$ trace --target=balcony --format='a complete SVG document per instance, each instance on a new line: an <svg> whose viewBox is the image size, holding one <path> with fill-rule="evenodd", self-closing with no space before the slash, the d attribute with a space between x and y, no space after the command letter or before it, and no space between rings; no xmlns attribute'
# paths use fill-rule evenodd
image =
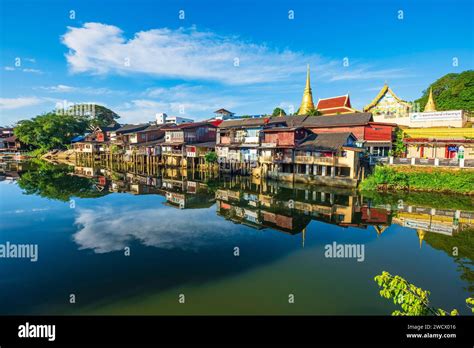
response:
<svg viewBox="0 0 474 348"><path fill-rule="evenodd" d="M183 155L183 151L181 149L177 150L173 149L174 150L163 150L162 153L163 155L176 156L181 156Z"/></svg>
<svg viewBox="0 0 474 348"><path fill-rule="evenodd" d="M258 160L262 163L293 163L293 160L291 156L260 156Z"/></svg>
<svg viewBox="0 0 474 348"><path fill-rule="evenodd" d="M349 158L343 157L327 157L305 156L295 156L295 163L300 164L314 164L319 165L342 166L347 166L349 167L353 165L353 164Z"/></svg>

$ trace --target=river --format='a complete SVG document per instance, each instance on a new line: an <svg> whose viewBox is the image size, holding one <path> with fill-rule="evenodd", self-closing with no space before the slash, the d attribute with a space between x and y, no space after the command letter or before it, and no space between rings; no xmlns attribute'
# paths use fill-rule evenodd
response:
<svg viewBox="0 0 474 348"><path fill-rule="evenodd" d="M170 314L252 314L389 315L398 308L390 301L381 297L374 277L384 271L399 275L418 286L431 292L431 305L448 310L456 308L463 314L471 314L464 301L474 293L474 203L471 197L416 193L380 194L268 181L188 172L172 169L158 171L152 175L108 168L68 166L36 161L4 164L0 177L0 244L37 246L37 259L2 256L0 260L0 314ZM338 247L344 248L342 255L335 252Z"/></svg>

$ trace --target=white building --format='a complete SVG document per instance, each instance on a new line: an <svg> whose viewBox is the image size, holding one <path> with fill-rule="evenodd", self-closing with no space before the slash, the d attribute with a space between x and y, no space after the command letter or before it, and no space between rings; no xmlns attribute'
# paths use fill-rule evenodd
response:
<svg viewBox="0 0 474 348"><path fill-rule="evenodd" d="M195 121L192 119L176 116L169 116L165 113L157 113L156 116L156 123L159 124L176 124L191 123Z"/></svg>

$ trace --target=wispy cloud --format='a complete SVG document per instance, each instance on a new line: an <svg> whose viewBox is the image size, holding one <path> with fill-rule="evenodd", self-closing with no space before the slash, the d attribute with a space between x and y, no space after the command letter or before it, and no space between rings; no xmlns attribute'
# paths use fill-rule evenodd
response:
<svg viewBox="0 0 474 348"><path fill-rule="evenodd" d="M9 66L5 66L4 69L6 71L17 71L21 72L39 74L43 74L43 71L39 69L29 68L24 68Z"/></svg>
<svg viewBox="0 0 474 348"><path fill-rule="evenodd" d="M342 71L337 74L332 75L328 81L340 81L355 80L359 80L382 79L380 78L386 79L403 78L413 76L407 72L406 69L384 69L374 70L370 67L363 67L361 68L351 69L347 69L347 71Z"/></svg>
<svg viewBox="0 0 474 348"><path fill-rule="evenodd" d="M0 110L12 110L27 107L36 105L44 103L45 101L44 99L36 97L20 97L16 98L0 98Z"/></svg>
<svg viewBox="0 0 474 348"><path fill-rule="evenodd" d="M98 95L119 94L124 94L127 92L123 91L114 90L107 88L101 87L97 88L91 87L80 87L61 84L50 86L42 86L35 88L41 90L53 93L66 93L89 94Z"/></svg>

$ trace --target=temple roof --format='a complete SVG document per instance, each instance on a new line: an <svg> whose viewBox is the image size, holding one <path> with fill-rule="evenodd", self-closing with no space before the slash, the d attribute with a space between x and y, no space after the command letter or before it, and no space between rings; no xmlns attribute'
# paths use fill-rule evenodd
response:
<svg viewBox="0 0 474 348"><path fill-rule="evenodd" d="M321 98L318 100L317 107L318 110L323 109L327 109L346 106L347 107L351 107L349 95L347 93L346 95L327 98Z"/></svg>
<svg viewBox="0 0 474 348"><path fill-rule="evenodd" d="M377 95L372 101L372 102L365 106L363 110L364 111L368 111L377 105L380 100L387 92L391 94L393 98L397 100L399 102L408 106L410 105L405 101L399 98L387 84L384 84L384 85L380 91Z"/></svg>

